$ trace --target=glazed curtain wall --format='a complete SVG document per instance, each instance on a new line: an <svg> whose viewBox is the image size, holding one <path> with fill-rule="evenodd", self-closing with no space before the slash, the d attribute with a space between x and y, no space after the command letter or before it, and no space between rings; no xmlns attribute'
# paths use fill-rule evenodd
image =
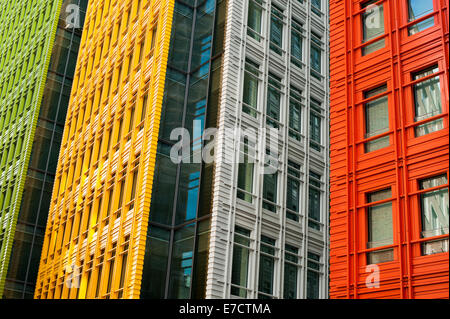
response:
<svg viewBox="0 0 450 319"><path fill-rule="evenodd" d="M1 1L0 6L0 155L0 266L0 296L2 296L11 255L18 217L34 139L40 108L51 54L55 36L61 4L62 0L18 0L16 1Z"/></svg>
<svg viewBox="0 0 450 319"><path fill-rule="evenodd" d="M206 0L189 1L177 0L175 4L171 42L169 53L166 83L162 108L161 127L159 136L153 189L141 294L141 298L204 298L206 289L206 272L208 259L213 168L213 164L193 163L194 154L200 151L203 143L200 138L205 128L216 127L217 113L220 90L220 79L222 63L223 31L225 20L226 1ZM185 127L190 133L190 163L173 163L170 157L170 149L177 141L169 139L172 128ZM195 129L193 121L200 123L200 129Z"/></svg>

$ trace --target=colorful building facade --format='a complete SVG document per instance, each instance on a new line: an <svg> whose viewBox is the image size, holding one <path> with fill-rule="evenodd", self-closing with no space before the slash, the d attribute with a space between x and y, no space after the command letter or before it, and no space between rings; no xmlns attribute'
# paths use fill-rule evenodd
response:
<svg viewBox="0 0 450 319"><path fill-rule="evenodd" d="M61 147L34 298L326 298L328 294L328 63L328 7L325 1L296 1L154 0L104 1L90 1L86 18ZM204 150L210 140L204 138L208 128L215 128L213 162L203 161ZM253 129L258 135L240 139L226 133L228 128ZM189 148L189 153L172 153L180 141L180 131L189 137L181 143ZM275 130L279 145L271 150L269 140L275 138L261 131L270 128ZM275 161L271 174L263 174L268 155ZM245 159L243 163L237 161L242 152Z"/></svg>
<svg viewBox="0 0 450 319"><path fill-rule="evenodd" d="M87 1L72 0L74 1L63 1L51 54L49 65L33 141L22 197L17 199L20 203L16 228L5 280L5 288L3 294L4 298L32 298L34 294L34 286L36 281L49 207L64 124L81 35L82 27Z"/></svg>
<svg viewBox="0 0 450 319"><path fill-rule="evenodd" d="M78 6L73 19L77 25L66 22L60 14L61 7L66 10L69 1L5 1L0 4L1 53L0 58L0 116L1 152L2 156L0 186L0 296L7 298L33 298L34 289L53 183L65 116L78 47L77 38L81 34L80 27L86 5L85 1L71 1Z"/></svg>
<svg viewBox="0 0 450 319"><path fill-rule="evenodd" d="M386 1L330 1L330 244L330 298L449 298L449 255L448 251L449 213L448 187L449 169L449 94L448 1L435 0L413 1Z"/></svg>

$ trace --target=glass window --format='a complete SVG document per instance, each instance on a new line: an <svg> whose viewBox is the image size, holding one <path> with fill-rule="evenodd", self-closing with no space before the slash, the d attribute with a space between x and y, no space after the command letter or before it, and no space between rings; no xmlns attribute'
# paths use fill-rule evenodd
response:
<svg viewBox="0 0 450 319"><path fill-rule="evenodd" d="M367 208L368 237L367 248L374 248L393 244L392 206L392 202L391 201L371 206ZM368 264L372 264L385 262L393 260L393 249L368 252ZM367 202L370 203L392 198L391 190L390 188L383 190L374 192L367 194Z"/></svg>
<svg viewBox="0 0 450 319"><path fill-rule="evenodd" d="M245 298L247 297L247 290L249 270L250 242L250 231L244 228L237 226L235 226L233 253L231 287L231 294L237 296Z"/></svg>
<svg viewBox="0 0 450 319"><path fill-rule="evenodd" d="M284 287L283 292L284 290L283 297L285 299L296 299L298 294L297 293L299 259L298 254L298 248L287 244L285 246L285 252L284 275Z"/></svg>
<svg viewBox="0 0 450 319"><path fill-rule="evenodd" d="M252 203L253 184L254 164L253 151L248 152L254 148L249 149L249 142L247 138L244 138L243 146L242 144L241 148L240 157L239 161L237 191L237 197L250 203Z"/></svg>
<svg viewBox="0 0 450 319"><path fill-rule="evenodd" d="M167 273L167 267L170 245L170 231L152 225L148 230L144 258L144 264L146 265L143 269L141 289L141 298L148 299L161 299L165 297L165 289Z"/></svg>
<svg viewBox="0 0 450 319"><path fill-rule="evenodd" d="M153 187L153 191L151 203L151 209L150 220L167 225L171 225L172 221L173 201L175 191L175 187L177 175L177 164L173 163L170 157L170 146L163 143L158 143L155 166L154 178L153 185L158 185L157 187Z"/></svg>
<svg viewBox="0 0 450 319"><path fill-rule="evenodd" d="M416 20L420 18L433 12L434 8L433 7L433 0L408 0L408 21L411 22ZM412 35L424 30L434 25L434 16L424 20L409 27L408 30L409 35Z"/></svg>
<svg viewBox="0 0 450 319"><path fill-rule="evenodd" d="M302 33L303 31L302 24L298 22L294 19L292 19L291 26L291 63L292 63L297 66L297 67L302 68L302 50L303 52L302 44L303 40Z"/></svg>
<svg viewBox="0 0 450 319"><path fill-rule="evenodd" d="M312 0L311 3L311 11L320 17L321 15L321 0Z"/></svg>
<svg viewBox="0 0 450 319"><path fill-rule="evenodd" d="M320 117L321 112L320 105L321 103L316 100L312 98L311 97L310 112L310 147L315 150L317 151L321 151L321 115Z"/></svg>
<svg viewBox="0 0 450 319"><path fill-rule="evenodd" d="M267 102L267 111L266 109L267 117L267 124L275 128L278 128L278 122L280 117L281 95L281 87L282 89L281 79L269 71L268 83Z"/></svg>
<svg viewBox="0 0 450 319"><path fill-rule="evenodd" d="M248 26L247 30L247 34L253 38L258 41L260 41L261 37L261 24L262 10L261 3L262 5L262 0L249 0L248 16L248 20L247 24Z"/></svg>
<svg viewBox="0 0 450 319"><path fill-rule="evenodd" d="M363 43L367 42L385 33L384 28L384 4L373 5L379 0L373 0L364 3L360 6L363 8L367 8L365 12L361 15L362 19L363 39ZM385 47L385 40L384 38L363 47L362 50L362 55L364 56L376 51Z"/></svg>
<svg viewBox="0 0 450 319"><path fill-rule="evenodd" d="M321 46L322 46L321 37L313 32L311 34L311 54L310 58L311 70L311 76L317 79L317 80L321 80L321 55L322 51Z"/></svg>
<svg viewBox="0 0 450 319"><path fill-rule="evenodd" d="M300 142L301 134L301 100L302 92L298 89L292 86L290 88L289 112L289 137L290 137Z"/></svg>
<svg viewBox="0 0 450 319"><path fill-rule="evenodd" d="M270 35L270 49L280 55L282 54L283 36L283 11L272 4L271 12Z"/></svg>
<svg viewBox="0 0 450 319"><path fill-rule="evenodd" d="M421 221L422 225L422 237L424 238L448 234L449 232L449 200L448 187L443 188L423 193L420 196ZM448 252L448 239L442 239L423 243L422 248L422 254L425 255L444 252ZM424 179L419 181L419 186L421 190L423 190L447 184L447 175L442 175Z"/></svg>
<svg viewBox="0 0 450 319"><path fill-rule="evenodd" d="M287 209L286 214L286 218L296 221L298 221L299 217L298 212L299 214L300 196L300 170L301 166L298 164L289 160L288 163L288 172L286 194L286 207Z"/></svg>
<svg viewBox="0 0 450 319"><path fill-rule="evenodd" d="M415 121L420 121L438 115L442 113L440 79L439 75L413 85L415 112ZM442 118L419 125L415 128L415 133L416 137L421 136L443 129L443 120ZM413 74L411 79L414 81L438 72L440 68L436 65L432 67Z"/></svg>
<svg viewBox="0 0 450 319"><path fill-rule="evenodd" d="M318 299L320 294L319 295L320 289L320 255L314 253L308 252L307 273L307 299Z"/></svg>
<svg viewBox="0 0 450 319"><path fill-rule="evenodd" d="M195 224L191 224L175 231L172 252L172 256L170 268L171 268L169 290L169 298L180 299L185 299L190 297L192 279L193 257L194 238L195 228Z"/></svg>
<svg viewBox="0 0 450 319"><path fill-rule="evenodd" d="M365 138L369 138L386 132L389 130L388 98L386 95L371 101L365 104L365 119L366 129ZM389 146L389 136L385 136L383 137L369 141L365 143L365 152L371 152ZM373 89L364 93L364 98L366 99L377 95L386 92L388 86L384 85L378 88Z"/></svg>
<svg viewBox="0 0 450 319"><path fill-rule="evenodd" d="M320 217L321 205L320 201L321 193L320 188L321 190L321 175L320 175L311 171L309 173L309 186L308 209L308 215L309 219L308 222L308 226L313 229L320 230Z"/></svg>
<svg viewBox="0 0 450 319"><path fill-rule="evenodd" d="M256 117L257 113L258 93L258 83L259 69L259 65L255 63L248 59L246 59L244 78L243 97L243 112L252 116Z"/></svg>
<svg viewBox="0 0 450 319"><path fill-rule="evenodd" d="M277 193L277 173L273 173L275 174L265 174L264 176L263 187L263 208L269 210L273 212L276 212Z"/></svg>
<svg viewBox="0 0 450 319"><path fill-rule="evenodd" d="M269 237L263 235L261 236L260 255L259 280L258 289L259 293L258 294L258 299L272 299L274 284L275 258L275 240Z"/></svg>

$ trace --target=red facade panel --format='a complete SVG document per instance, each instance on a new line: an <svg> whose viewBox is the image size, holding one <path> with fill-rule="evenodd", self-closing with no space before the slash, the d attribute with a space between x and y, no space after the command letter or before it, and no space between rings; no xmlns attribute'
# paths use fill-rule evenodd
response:
<svg viewBox="0 0 450 319"><path fill-rule="evenodd" d="M411 2L407 0L362 1L352 0L331 0L330 5L330 219L330 298L449 298L448 211L449 147L449 55L448 0L429 0L433 10L416 19L410 18ZM423 196L434 191L447 193L446 201L437 203L444 214L437 219L444 226L439 233L425 232L422 217ZM374 35L367 32L367 21L375 11L380 17L377 31L382 30ZM432 103L436 108L424 114L421 103ZM392 233L392 237L385 241L369 241L375 237ZM382 130L376 130L381 122L371 122L370 117L375 115L383 120ZM426 182L428 177L440 181L436 184ZM417 102L425 97L433 101ZM412 30L420 24L419 32Z"/></svg>

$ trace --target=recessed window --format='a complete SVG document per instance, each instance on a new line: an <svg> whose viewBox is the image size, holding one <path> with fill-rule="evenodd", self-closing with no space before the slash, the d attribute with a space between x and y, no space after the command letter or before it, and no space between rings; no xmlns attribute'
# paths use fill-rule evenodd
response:
<svg viewBox="0 0 450 319"><path fill-rule="evenodd" d="M365 138L373 137L389 131L388 97L386 95L366 103L365 104ZM389 136L385 136L372 140L365 143L365 152L370 152L390 146ZM364 98L367 99L387 91L387 86L383 84L383 86L364 92Z"/></svg>
<svg viewBox="0 0 450 319"><path fill-rule="evenodd" d="M317 253L308 252L307 273L307 299L318 299L320 291L320 255L316 254Z"/></svg>
<svg viewBox="0 0 450 319"><path fill-rule="evenodd" d="M246 59L244 75L243 100L243 112L252 116L255 117L257 116L258 90L259 65L248 59Z"/></svg>
<svg viewBox="0 0 450 319"><path fill-rule="evenodd" d="M449 200L448 187L441 188L420 194L421 221L422 229L421 237L425 238L442 235L449 234ZM422 244L422 254L427 255L444 252L448 252L448 238L444 239L434 240L426 242ZM448 184L448 182L446 174L441 175L425 179L419 181L419 189L424 190Z"/></svg>
<svg viewBox="0 0 450 319"><path fill-rule="evenodd" d="M302 33L303 31L302 24L298 22L294 19L292 19L291 24L291 63L300 68L302 68L302 62L303 40Z"/></svg>
<svg viewBox="0 0 450 319"><path fill-rule="evenodd" d="M313 229L320 230L321 200L320 202L321 196L321 175L311 171L309 173L309 185L308 208L308 227Z"/></svg>
<svg viewBox="0 0 450 319"><path fill-rule="evenodd" d="M288 244L285 244L285 255L284 272L284 276L283 299L296 299L298 294L297 295L298 275L299 265L298 248Z"/></svg>
<svg viewBox="0 0 450 319"><path fill-rule="evenodd" d="M251 37L258 41L262 40L261 39L261 25L262 9L261 4L262 6L262 0L249 0L248 14L247 29L247 34Z"/></svg>
<svg viewBox="0 0 450 319"><path fill-rule="evenodd" d="M321 37L315 33L313 31L311 34L311 45L310 50L311 48L310 56L311 72L311 76L320 81L321 80L321 76L322 68L321 70L322 48L321 50L322 44Z"/></svg>
<svg viewBox="0 0 450 319"><path fill-rule="evenodd" d="M300 142L301 134L301 106L302 92L298 89L292 86L290 88L289 112L289 137L290 137Z"/></svg>
<svg viewBox="0 0 450 319"><path fill-rule="evenodd" d="M433 4L433 0L408 0L408 22L412 22L433 12L434 11ZM434 25L434 17L430 17L409 27L408 30L408 35L412 35L427 29Z"/></svg>
<svg viewBox="0 0 450 319"><path fill-rule="evenodd" d="M270 72L269 73L268 79L267 102L267 108L266 112L267 118L267 124L272 127L278 128L279 124L280 115L282 87L281 80L282 79Z"/></svg>
<svg viewBox="0 0 450 319"><path fill-rule="evenodd" d="M270 49L280 55L282 54L283 38L283 12L284 11L272 4L271 12L270 33Z"/></svg>
<svg viewBox="0 0 450 319"><path fill-rule="evenodd" d="M276 213L277 194L277 190L278 176L277 172L275 172L271 174L264 174L263 187L263 208L275 213Z"/></svg>
<svg viewBox="0 0 450 319"><path fill-rule="evenodd" d="M315 150L320 152L321 150L321 111L320 107L321 103L315 99L311 98L310 109L310 147Z"/></svg>
<svg viewBox="0 0 450 319"><path fill-rule="evenodd" d="M424 120L442 113L440 79L438 75L424 81L414 84L413 87L415 111L415 122ZM419 125L415 127L415 135L416 137L425 135L443 129L444 125L442 117L441 119L433 120L424 124ZM413 74L411 79L414 81L438 72L439 70L437 65Z"/></svg>
<svg viewBox="0 0 450 319"><path fill-rule="evenodd" d="M253 195L252 197L253 189L254 160L253 148L247 138L245 137L241 147L238 171L237 193L237 197L252 204Z"/></svg>
<svg viewBox="0 0 450 319"><path fill-rule="evenodd" d="M259 280L258 287L258 299L272 299L273 292L274 286L275 262L275 240L269 237L263 235L261 236L260 253Z"/></svg>
<svg viewBox="0 0 450 319"><path fill-rule="evenodd" d="M231 277L231 295L240 296L238 297L247 298L247 289L249 273L250 245L250 231L244 228L235 225L234 243L233 248L233 255Z"/></svg>
<svg viewBox="0 0 450 319"><path fill-rule="evenodd" d="M367 207L367 223L368 229L367 248L370 249L389 245L393 244L392 204L391 200L383 203ZM373 251L367 254L367 264L373 264L391 261L393 260L393 248L385 249ZM388 199L392 197L391 190L390 188L367 194L367 203L372 203Z"/></svg>
<svg viewBox="0 0 450 319"><path fill-rule="evenodd" d="M286 218L291 220L298 221L299 219L300 194L300 170L301 166L295 162L288 160L288 172L286 190Z"/></svg>
<svg viewBox="0 0 450 319"><path fill-rule="evenodd" d="M311 0L311 11L320 17L321 15L321 0Z"/></svg>
<svg viewBox="0 0 450 319"><path fill-rule="evenodd" d="M362 21L361 20L362 25L363 37L362 42L365 43L371 40L384 34L385 33L384 26L384 5L383 3L376 5L374 4L379 0L374 0L363 3L361 6L362 9L366 8L365 12L361 15ZM384 38L364 46L362 49L362 55L364 56L376 51L385 47L385 40Z"/></svg>

